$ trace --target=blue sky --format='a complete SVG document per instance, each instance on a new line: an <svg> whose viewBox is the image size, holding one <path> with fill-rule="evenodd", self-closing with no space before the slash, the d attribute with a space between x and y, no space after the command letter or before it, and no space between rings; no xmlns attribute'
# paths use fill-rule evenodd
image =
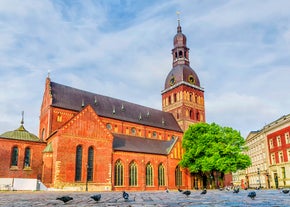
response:
<svg viewBox="0 0 290 207"><path fill-rule="evenodd" d="M173 38L176 33L177 21L176 11L180 11L182 31L187 37L187 43L190 50L191 67L195 70L205 91L206 121L238 129L245 137L251 131L260 129L267 124L290 112L290 94L289 90L290 64L290 0L215 0L145 0L105 0L101 1L77 0L31 0L27 1L17 0L1 0L0 6L0 134L18 128L21 120L21 110L25 113L25 128L38 136L39 116L45 81L49 70L52 81L85 90L121 99L161 110L161 92L164 88L164 81L172 66L171 50L173 46Z"/></svg>

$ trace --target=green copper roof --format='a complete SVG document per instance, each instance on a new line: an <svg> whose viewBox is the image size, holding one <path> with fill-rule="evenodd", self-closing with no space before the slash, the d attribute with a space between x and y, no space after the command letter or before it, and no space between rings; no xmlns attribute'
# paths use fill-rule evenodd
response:
<svg viewBox="0 0 290 207"><path fill-rule="evenodd" d="M37 136L33 134L28 132L24 127L22 123L21 126L17 129L13 131L9 131L4 133L0 135L1 138L14 139L18 140L31 141L35 141L40 142L40 140Z"/></svg>
<svg viewBox="0 0 290 207"><path fill-rule="evenodd" d="M52 143L50 142L43 151L44 153L49 152L53 152Z"/></svg>

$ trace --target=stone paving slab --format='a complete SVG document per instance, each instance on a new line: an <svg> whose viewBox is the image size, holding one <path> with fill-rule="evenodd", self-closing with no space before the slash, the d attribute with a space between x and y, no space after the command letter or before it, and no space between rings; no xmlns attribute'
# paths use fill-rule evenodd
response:
<svg viewBox="0 0 290 207"><path fill-rule="evenodd" d="M246 196L252 190L241 190L237 195L230 191L208 190L208 194L202 195L199 193L202 191L192 190L191 195L187 197L183 194L177 191L171 191L168 193L162 191L148 192L128 192L130 196L128 201L125 201L122 197L122 192L69 192L55 191L29 192L25 191L21 192L17 191L0 191L0 206L11 207L58 206L72 206L83 207L88 206L111 207L115 206L120 207L186 207L194 206L203 207L222 207L226 206L237 207L249 207L253 206L262 207L290 207L290 195L281 193L279 190L254 190L258 196L253 200ZM69 195L74 199L65 204L61 201L55 198L65 195ZM100 201L96 202L89 197L93 195L101 193L102 197Z"/></svg>

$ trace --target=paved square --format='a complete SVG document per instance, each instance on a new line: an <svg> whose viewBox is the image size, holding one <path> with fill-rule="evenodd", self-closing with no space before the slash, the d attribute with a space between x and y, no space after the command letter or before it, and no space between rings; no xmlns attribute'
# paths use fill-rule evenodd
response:
<svg viewBox="0 0 290 207"><path fill-rule="evenodd" d="M128 201L125 201L122 197L122 192L55 192L48 191L36 192L20 192L16 191L12 192L6 192L4 191L0 192L0 206L10 207L58 206L75 206L79 207L90 206L100 206L105 207L109 206L128 207L152 207L150 206L165 207L196 206L201 207L222 207L226 206L237 207L247 207L251 206L264 207L290 207L290 194L284 194L279 190L255 190L257 197L253 200L246 195L252 190L241 190L237 195L230 191L208 190L207 194L201 195L201 191L192 190L191 195L187 197L183 194L177 191L170 191L169 193L157 191L151 192L128 192L130 196ZM55 198L65 195L73 196L73 200L65 204L61 201ZM102 195L101 201L97 203L89 197L99 193Z"/></svg>

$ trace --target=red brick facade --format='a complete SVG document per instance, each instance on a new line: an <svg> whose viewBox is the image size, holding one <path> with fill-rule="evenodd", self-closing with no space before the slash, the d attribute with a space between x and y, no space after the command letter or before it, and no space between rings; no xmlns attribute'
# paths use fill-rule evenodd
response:
<svg viewBox="0 0 290 207"><path fill-rule="evenodd" d="M3 138L0 137L0 167L1 165L0 172L0 178L41 178L42 174L42 152L46 145L46 143L19 140ZM14 146L18 148L18 157L17 166L13 166L11 163L12 150ZM30 166L26 167L24 163L25 149L30 148L31 158Z"/></svg>
<svg viewBox="0 0 290 207"><path fill-rule="evenodd" d="M19 164L22 160L23 149L29 144L32 150L32 163L31 170L24 169L19 165L18 169L10 169L6 160L1 163L1 176L40 177L43 183L48 187L63 189L80 190L158 190L182 188L187 189L195 187L201 187L205 184L203 178L196 178L189 173L187 169L181 169L178 165L183 153L182 144L183 131L192 123L205 122L204 92L200 85L198 77L189 66L189 57L186 45L186 37L182 34L180 24L174 41L173 58L173 68L166 79L165 88L162 94L162 103L163 111L157 110L73 88L52 82L48 76L46 80L42 103L40 111L39 135L41 142L37 143L6 140L0 143L3 149L1 156L10 159L11 155L11 148L15 145L19 146ZM174 80L171 78L174 73Z"/></svg>

